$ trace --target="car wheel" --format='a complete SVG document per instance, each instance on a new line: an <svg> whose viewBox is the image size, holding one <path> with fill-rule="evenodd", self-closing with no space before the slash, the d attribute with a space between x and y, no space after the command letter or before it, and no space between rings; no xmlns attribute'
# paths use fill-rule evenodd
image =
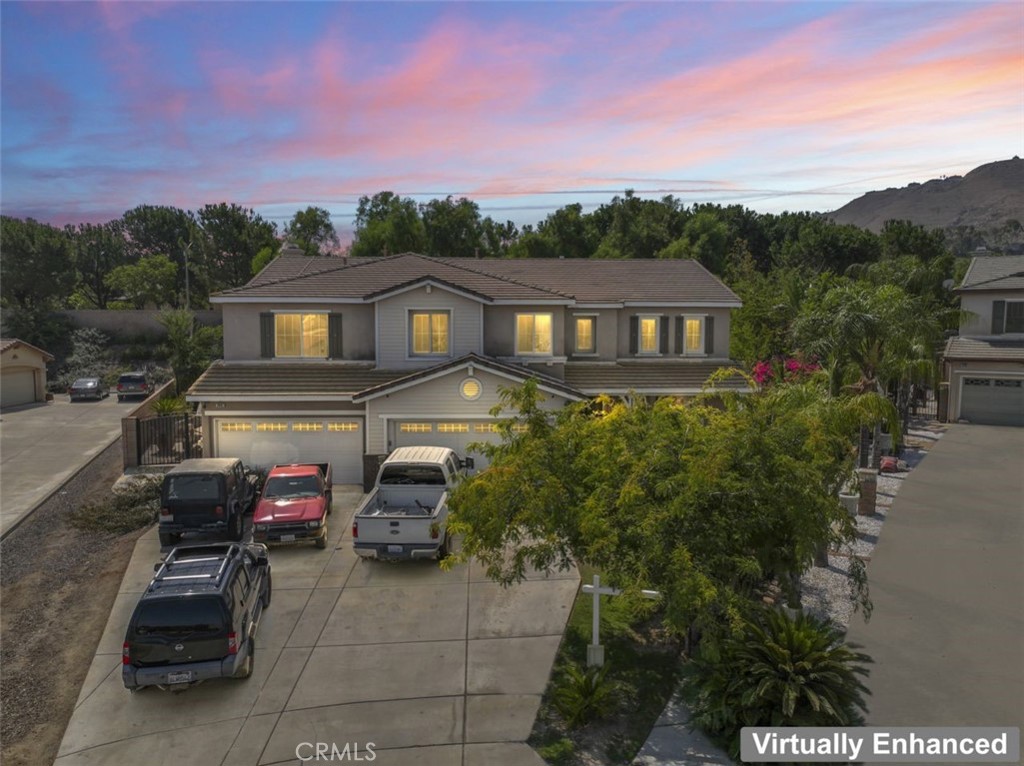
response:
<svg viewBox="0 0 1024 766"><path fill-rule="evenodd" d="M267 578L267 585L266 590L262 597L263 608L265 609L269 607L271 601L272 589L272 576L268 571Z"/></svg>
<svg viewBox="0 0 1024 766"><path fill-rule="evenodd" d="M254 638L250 638L248 642L248 651L246 659L243 665L235 674L235 678L242 679L249 678L252 674L254 666L255 642Z"/></svg>
<svg viewBox="0 0 1024 766"><path fill-rule="evenodd" d="M117 396L117 401L120 403L124 401L124 397L120 395Z"/></svg>
<svg viewBox="0 0 1024 766"><path fill-rule="evenodd" d="M181 534L177 533L165 532L161 531L158 533L161 547L172 547L181 541Z"/></svg>
<svg viewBox="0 0 1024 766"><path fill-rule="evenodd" d="M231 526L230 538L235 541L241 541L244 533L244 519L241 509L236 509L235 513L233 514Z"/></svg>
<svg viewBox="0 0 1024 766"><path fill-rule="evenodd" d="M446 530L442 543L438 549L438 559L439 561L447 558L450 552L450 538Z"/></svg>
<svg viewBox="0 0 1024 766"><path fill-rule="evenodd" d="M328 532L326 523L322 523L322 533L320 537L316 538L315 544L318 549L326 549L327 545L327 538Z"/></svg>
<svg viewBox="0 0 1024 766"><path fill-rule="evenodd" d="M329 491L326 496L326 514L329 515L332 513L333 507L332 509L333 503L333 494Z"/></svg>

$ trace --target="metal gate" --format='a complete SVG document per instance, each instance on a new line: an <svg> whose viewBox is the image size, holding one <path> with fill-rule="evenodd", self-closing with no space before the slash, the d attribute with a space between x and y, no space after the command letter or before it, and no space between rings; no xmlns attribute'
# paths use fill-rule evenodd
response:
<svg viewBox="0 0 1024 766"><path fill-rule="evenodd" d="M140 418L136 421L136 440L138 465L157 465L176 464L186 459L202 457L201 416L185 413L166 415L157 415Z"/></svg>

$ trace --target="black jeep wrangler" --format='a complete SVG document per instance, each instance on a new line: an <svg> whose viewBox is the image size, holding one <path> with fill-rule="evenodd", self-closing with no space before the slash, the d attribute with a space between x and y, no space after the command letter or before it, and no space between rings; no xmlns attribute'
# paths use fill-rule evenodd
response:
<svg viewBox="0 0 1024 766"><path fill-rule="evenodd" d="M173 546L179 542L183 533L187 531L224 532L232 540L238 541L242 539L244 528L244 514L252 510L256 491L240 460L236 458L205 458L185 460L167 473L163 479L159 525L159 538L162 547Z"/></svg>
<svg viewBox="0 0 1024 766"><path fill-rule="evenodd" d="M139 601L128 624L122 655L122 677L125 687L133 691L149 685L178 691L210 678L247 678L253 673L255 637L263 611L270 604L272 587L271 570L266 546L259 544L216 543L204 545L176 547L156 569L156 574Z"/></svg>

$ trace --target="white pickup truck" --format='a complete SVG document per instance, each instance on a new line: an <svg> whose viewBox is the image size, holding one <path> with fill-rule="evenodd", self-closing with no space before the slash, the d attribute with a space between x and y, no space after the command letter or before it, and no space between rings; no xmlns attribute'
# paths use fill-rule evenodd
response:
<svg viewBox="0 0 1024 766"><path fill-rule="evenodd" d="M472 459L461 460L452 449L437 447L402 447L393 451L381 466L375 486L356 510L353 522L354 551L365 558L394 559L444 558L448 554L450 541L446 526L448 513L447 494L462 477L466 469L473 467Z"/></svg>

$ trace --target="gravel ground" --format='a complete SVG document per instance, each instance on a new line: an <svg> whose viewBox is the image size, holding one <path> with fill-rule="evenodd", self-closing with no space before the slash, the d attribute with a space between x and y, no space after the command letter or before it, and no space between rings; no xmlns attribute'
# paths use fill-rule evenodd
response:
<svg viewBox="0 0 1024 766"><path fill-rule="evenodd" d="M802 602L807 611L820 617L829 617L846 630L854 613L854 603L851 597L850 553L867 564L870 587L870 560L892 507L893 501L907 476L922 460L934 442L943 436L946 427L934 421L913 421L905 436L906 447L899 458L907 464L907 471L878 475L875 515L854 517L858 532L851 550L829 552L829 567L812 567L800 581L803 589Z"/></svg>
<svg viewBox="0 0 1024 766"><path fill-rule="evenodd" d="M0 760L7 766L31 766L52 763L103 630L135 542L142 530L119 536L81 530L68 523L68 515L86 503L99 501L108 495L122 468L121 443L119 439L76 475L0 543L0 706L3 712L0 718Z"/></svg>

